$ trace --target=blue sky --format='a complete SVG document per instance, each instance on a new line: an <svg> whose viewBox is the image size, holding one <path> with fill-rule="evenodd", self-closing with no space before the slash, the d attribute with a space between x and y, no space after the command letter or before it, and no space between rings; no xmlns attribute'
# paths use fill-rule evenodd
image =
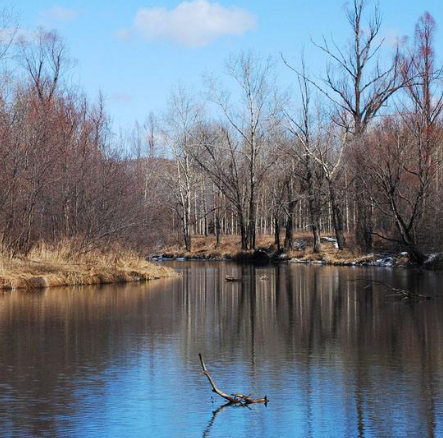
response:
<svg viewBox="0 0 443 438"><path fill-rule="evenodd" d="M142 122L150 111L159 112L164 108L170 90L178 81L198 92L201 88L201 76L204 71L221 73L224 60L229 54L251 49L265 56L276 56L281 52L289 59L295 60L304 45L308 64L314 72L320 71L324 61L320 53L310 45L310 37L317 41L324 35L344 44L348 36L343 0L276 0L272 1L234 0L198 0L185 4L178 0L100 0L53 0L3 0L3 5L14 10L19 18L20 28L31 30L39 26L57 29L68 45L71 56L78 61L73 74L75 82L80 84L91 97L96 96L99 90L103 92L116 129L129 129L136 120ZM441 0L379 0L383 20L383 31L390 42L398 35L411 35L418 17L427 9L438 23L437 46L443 47L443 9L440 5ZM285 87L291 83L291 74L279 64L276 70L281 82Z"/></svg>

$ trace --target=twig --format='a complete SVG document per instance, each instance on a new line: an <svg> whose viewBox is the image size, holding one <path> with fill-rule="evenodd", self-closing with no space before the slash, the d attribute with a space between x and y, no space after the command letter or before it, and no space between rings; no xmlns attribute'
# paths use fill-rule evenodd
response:
<svg viewBox="0 0 443 438"><path fill-rule="evenodd" d="M235 393L230 395L218 389L214 381L210 375L207 369L202 356L199 352L199 356L203 372L203 373L207 378L212 387L213 391L223 398L234 404L246 404L263 403L267 404L269 400L265 394L265 398L256 398L258 399L251 398L251 395L244 395L240 393Z"/></svg>
<svg viewBox="0 0 443 438"><path fill-rule="evenodd" d="M379 284L391 290L393 294L388 296L398 298L405 300L416 300L414 301L423 300L430 300L432 296L420 294L418 292L414 292L404 289L397 288L385 282L379 280L363 279L356 279L347 281L365 281L371 283L365 286L364 289L369 288L371 284L376 283L374 284Z"/></svg>

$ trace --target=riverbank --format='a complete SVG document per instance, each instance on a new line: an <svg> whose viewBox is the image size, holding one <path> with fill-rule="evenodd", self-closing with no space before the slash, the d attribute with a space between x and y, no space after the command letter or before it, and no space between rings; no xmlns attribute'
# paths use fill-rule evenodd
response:
<svg viewBox="0 0 443 438"><path fill-rule="evenodd" d="M93 285L117 283L138 282L170 277L174 277L178 275L174 270L147 261L134 252L118 248L105 252L94 250L82 253L75 251L69 243L63 242L55 246L42 244L33 249L27 256L12 256L4 251L0 253L0 290L29 289L38 289L50 287L85 285Z"/></svg>
<svg viewBox="0 0 443 438"><path fill-rule="evenodd" d="M177 245L169 246L156 253L150 255L150 259L155 260L175 259L190 260L216 260L251 261L266 261L344 266L369 266L392 267L408 267L411 263L406 252L393 251L392 248L380 247L378 251L371 254L362 254L355 248L348 249L343 251L338 250L335 239L330 236L322 236L322 250L319 254L313 252L312 238L308 233L295 235L293 250L284 250L278 251L273 242L273 236L259 236L257 240L257 250L242 251L239 236L224 236L217 248L215 237L211 236L204 237L200 236L193 237L193 249L189 252Z"/></svg>

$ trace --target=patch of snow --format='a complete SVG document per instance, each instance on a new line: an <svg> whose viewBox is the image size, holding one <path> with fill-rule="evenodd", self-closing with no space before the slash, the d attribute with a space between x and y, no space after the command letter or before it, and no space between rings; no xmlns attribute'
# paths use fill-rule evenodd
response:
<svg viewBox="0 0 443 438"><path fill-rule="evenodd" d="M430 263L436 260L439 255L438 253L432 253L434 254L430 254L426 260L425 263Z"/></svg>
<svg viewBox="0 0 443 438"><path fill-rule="evenodd" d="M321 237L321 239L327 242L335 243L337 242L336 238L329 237L327 236L323 236L325 237Z"/></svg>

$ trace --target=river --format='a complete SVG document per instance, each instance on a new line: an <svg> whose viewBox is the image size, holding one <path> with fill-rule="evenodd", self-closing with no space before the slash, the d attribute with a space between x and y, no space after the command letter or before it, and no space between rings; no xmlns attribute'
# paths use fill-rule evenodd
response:
<svg viewBox="0 0 443 438"><path fill-rule="evenodd" d="M184 277L137 284L8 292L0 294L0 437L234 437L443 437L443 275L439 273L378 268L350 268L323 266L279 265L257 266L224 262L170 262ZM200 351L217 385L226 392L252 393L258 397L267 396L271 402L247 407L227 406L211 389L201 370L198 355ZM393 298L385 286L364 279L380 280L393 286L433 295L431 300L411 304ZM242 281L226 282L225 275L231 275Z"/></svg>

